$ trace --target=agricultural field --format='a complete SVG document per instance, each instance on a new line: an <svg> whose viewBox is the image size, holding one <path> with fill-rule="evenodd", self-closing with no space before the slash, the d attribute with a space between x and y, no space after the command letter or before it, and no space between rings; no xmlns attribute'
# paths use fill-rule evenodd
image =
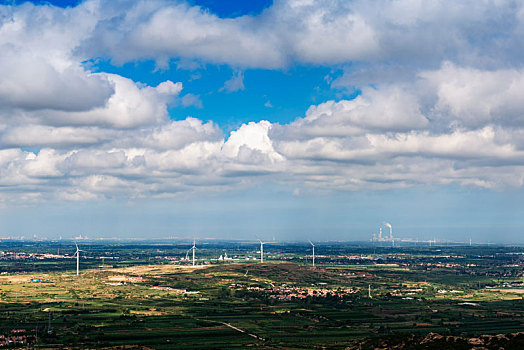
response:
<svg viewBox="0 0 524 350"><path fill-rule="evenodd" d="M471 348L474 344L518 348L523 347L524 304L523 249L519 247L467 246L415 247L378 247L362 244L319 244L315 267L311 266L311 253L304 244L274 244L267 252L264 263L257 262L257 246L253 244L213 243L200 247L195 267L186 258L188 245L164 243L160 245L82 244L80 276L76 276L74 250L63 245L60 250L69 249L67 256L50 256L46 259L31 254L50 254L58 250L55 243L2 243L3 256L0 260L0 349L2 340L12 339L5 345L46 349L67 348L113 348L117 347L163 349L223 349L255 347L268 349L355 348ZM231 258L224 260L225 251Z"/></svg>

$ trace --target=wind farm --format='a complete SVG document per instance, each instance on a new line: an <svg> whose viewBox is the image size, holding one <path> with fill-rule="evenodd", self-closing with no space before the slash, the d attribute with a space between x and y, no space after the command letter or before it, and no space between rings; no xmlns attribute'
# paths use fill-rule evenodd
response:
<svg viewBox="0 0 524 350"><path fill-rule="evenodd" d="M82 250L75 241L38 242L3 241L4 251L0 253L0 306L10 314L0 313L0 337L18 329L26 344L52 349L65 346L107 348L129 344L161 349L176 343L187 348L201 348L212 343L229 348L255 346L286 348L306 347L361 348L385 348L425 341L431 344L446 341L467 343L480 336L494 344L515 344L522 339L521 326L524 321L521 302L524 291L523 260L524 246L449 244L391 246L365 242L306 241L302 242L262 241L221 241L199 238L197 257L196 240L163 240L156 242L110 242L82 241ZM68 248L74 247L74 254L59 255ZM262 325L252 319L265 319Z"/></svg>

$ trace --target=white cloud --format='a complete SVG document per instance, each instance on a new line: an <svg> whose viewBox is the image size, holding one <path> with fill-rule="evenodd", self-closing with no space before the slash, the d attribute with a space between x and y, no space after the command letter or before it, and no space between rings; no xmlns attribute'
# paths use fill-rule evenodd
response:
<svg viewBox="0 0 524 350"><path fill-rule="evenodd" d="M334 2L280 1L269 13L276 25L273 30L281 32L292 50L289 54L299 61L324 64L332 64L361 59L376 57L380 50L378 36L369 20L356 11L352 10L348 2Z"/></svg>
<svg viewBox="0 0 524 350"><path fill-rule="evenodd" d="M21 169L26 176L33 178L50 178L59 177L64 174L58 169L60 163L65 159L65 155L58 152L52 149L43 149L39 151L38 155L34 156L26 157Z"/></svg>
<svg viewBox="0 0 524 350"><path fill-rule="evenodd" d="M445 62L439 70L420 73L420 76L434 89L438 99L436 106L436 113L448 115L450 119L458 121L466 127L477 127L489 123L493 123L517 126L522 126L524 122L524 101L521 96L524 89L524 70L520 69L483 70L459 67L449 62Z"/></svg>
<svg viewBox="0 0 524 350"><path fill-rule="evenodd" d="M73 63L68 67L60 70L40 55L33 55L4 48L4 52L0 56L0 101L4 106L8 106L31 110L48 109L67 111L81 111L104 105L113 92L113 86L106 80L99 76L91 74Z"/></svg>
<svg viewBox="0 0 524 350"><path fill-rule="evenodd" d="M165 118L149 118L131 128L121 128L122 124L102 122L105 126L2 125L2 143L11 147L46 146L36 154L12 148L0 151L0 185L9 186L11 195L19 192L18 199L33 193L32 201L41 198L58 198L72 200L114 197L166 197L189 191L216 190L252 186L267 181L281 183L300 189L348 190L400 188L417 185L443 185L456 184L489 188L522 186L524 179L524 127L511 125L491 112L501 105L496 93L519 85L520 75L505 71L482 71L444 64L440 69L421 73L413 84L389 84L363 90L360 96L352 100L330 101L310 107L304 117L283 125L263 121L244 124L225 137L217 125L194 118L176 121ZM178 93L179 89L174 83L161 84L155 88L138 85L118 77L147 103L160 100L162 109L170 95ZM498 90L486 95L477 76L486 76L497 83ZM463 91L463 103L456 107L455 100L443 98L454 94L444 92L457 86ZM502 96L506 104L514 103L513 111L517 113L522 106L509 93ZM481 108L471 101L480 99ZM479 115L478 120L469 120L473 115Z"/></svg>
<svg viewBox="0 0 524 350"><path fill-rule="evenodd" d="M213 142L222 141L223 138L222 133L218 126L212 122L205 123L195 118L189 117L181 121L170 121L165 123L160 126L152 128L146 128L138 130L122 137L114 143L120 147L141 147L164 150L177 150L189 144L202 141L209 142Z"/></svg>
<svg viewBox="0 0 524 350"><path fill-rule="evenodd" d="M275 162L284 159L274 150L272 142L268 134L272 126L268 121L261 121L257 123L251 122L247 124L243 124L238 130L232 131L230 136L223 146L223 153L229 157L237 157L243 163L261 163L263 157L271 162Z"/></svg>
<svg viewBox="0 0 524 350"><path fill-rule="evenodd" d="M428 125L428 119L421 113L419 104L416 97L401 87L386 87L378 90L369 88L364 90L362 94L353 100L329 101L309 108L305 118L297 120L284 128L277 128L275 134L284 133L290 134L296 138L322 136L341 136L358 135L370 130L381 131L407 131L415 129L422 129Z"/></svg>
<svg viewBox="0 0 524 350"><path fill-rule="evenodd" d="M386 0L371 2L362 0L352 1L336 0L306 1L280 0L258 15L233 18L220 18L198 7L191 7L185 2L159 1L143 2L101 1L99 22L90 39L82 45L82 51L104 56L108 54L117 62L125 62L137 59L153 59L164 65L171 57L183 61L228 64L236 67L281 68L295 63L336 64L354 61L400 63L400 65L434 67L446 59L469 65L489 66L500 59L512 63L521 62L524 42L520 39L522 32L522 5L511 1L473 1L459 2L445 0L428 4L420 1Z"/></svg>
<svg viewBox="0 0 524 350"><path fill-rule="evenodd" d="M281 54L275 50L271 38L267 36L265 41L260 41L260 34L253 26L259 26L249 16L236 19L224 20L197 7L191 7L186 4L161 1L128 3L119 2L120 6L127 7L123 16L121 7L115 6L109 2L103 4L104 20L100 21L87 49L110 54L116 61L123 62L137 58L152 58L156 60L164 58L175 57L185 59L200 59L215 63L227 63L254 66L280 66L282 62Z"/></svg>
<svg viewBox="0 0 524 350"><path fill-rule="evenodd" d="M3 147L28 147L51 146L56 147L73 145L77 146L99 144L110 139L115 136L114 132L94 127L57 127L38 125L26 125L24 126L16 126L7 128L0 137Z"/></svg>
<svg viewBox="0 0 524 350"><path fill-rule="evenodd" d="M73 9L60 9L48 6L35 6L28 3L21 6L0 6L0 104L7 106L31 110L48 109L70 111L81 111L104 105L113 92L111 84L106 80L85 70L78 59L74 57L73 50L89 34L96 24L97 19L93 14L93 4L83 4Z"/></svg>
<svg viewBox="0 0 524 350"><path fill-rule="evenodd" d="M517 3L484 1L450 2L386 1L370 4L366 1L279 1L259 15L224 19L182 2L156 0L139 2L92 0L72 9L60 9L49 6L0 6L0 186L5 189L3 199L27 200L58 199L79 200L113 197L166 197L185 192L254 186L265 181L281 183L305 192L312 189L347 190L399 188L421 184L440 185L456 184L492 188L524 185L524 103L520 93L524 90L524 72L522 68L522 10ZM267 121L247 122L224 136L217 124L189 117L183 120L170 120L167 106L203 106L198 94L181 95L182 84L165 80L154 88L115 74L90 72L83 62L101 55L122 63L142 59L153 59L165 67L174 59L179 64L225 63L233 66L234 74L224 85L224 91L244 90L243 70L251 67L276 69L304 63L332 65L358 61L362 63L345 67L345 75L331 83L340 87L361 87L359 96L351 100L327 101L310 107L301 118L285 125ZM35 153L21 149L30 146Z"/></svg>
<svg viewBox="0 0 524 350"><path fill-rule="evenodd" d="M163 62L169 57L200 60L213 63L226 63L234 66L247 67L277 68L285 66L294 60L313 63L338 63L377 55L379 50L377 38L374 30L366 18L355 12L343 2L327 4L315 3L301 3L280 1L256 17L246 16L230 19L222 19L198 7L191 7L183 3L157 1L152 3L139 2L126 9L126 15L122 16L113 6L105 4L104 11L106 18L99 23L85 50L101 53L109 53L116 62L123 62L135 59L150 58Z"/></svg>
<svg viewBox="0 0 524 350"><path fill-rule="evenodd" d="M162 82L156 87L145 86L141 84L136 83L129 79L115 74L99 73L97 75L110 82L114 87L115 91L104 106L93 108L87 111L77 112L44 111L34 115L43 123L58 125L94 125L109 126L119 128L131 128L143 125L160 123L168 119L167 109L167 105L176 98L182 89L182 84L169 81Z"/></svg>

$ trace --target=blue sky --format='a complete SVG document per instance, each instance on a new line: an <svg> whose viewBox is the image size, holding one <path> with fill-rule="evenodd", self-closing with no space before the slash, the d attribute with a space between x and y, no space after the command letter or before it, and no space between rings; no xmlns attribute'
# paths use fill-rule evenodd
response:
<svg viewBox="0 0 524 350"><path fill-rule="evenodd" d="M243 89L235 91L227 91L223 89L225 82L231 79L240 70L223 65L206 65L193 70L172 69L166 70L156 69L154 61L148 61L137 64L133 62L119 66L113 66L109 61L97 61L92 64L92 70L100 72L108 72L120 75L136 81L150 85L156 85L166 80L183 82L185 92L199 96L201 105L177 106L170 108L170 118L175 119L184 119L189 115L194 116L206 121L211 120L217 122L226 132L243 124L252 121L268 120L272 122L288 123L302 116L310 105L328 100L354 97L358 91L354 90L331 88L327 80L341 76L343 71L339 68L303 66L291 67L284 70L273 70L251 69L241 73L243 77Z"/></svg>
<svg viewBox="0 0 524 350"><path fill-rule="evenodd" d="M395 234L403 238L467 240L472 236L483 242L523 242L524 123L523 6L511 1L444 1L429 4L403 1L365 1L289 0L261 1L164 0L146 1L106 0L58 1L0 1L0 237L23 236L71 237L82 234L94 237L184 237L310 239L367 240L383 221L392 222Z"/></svg>

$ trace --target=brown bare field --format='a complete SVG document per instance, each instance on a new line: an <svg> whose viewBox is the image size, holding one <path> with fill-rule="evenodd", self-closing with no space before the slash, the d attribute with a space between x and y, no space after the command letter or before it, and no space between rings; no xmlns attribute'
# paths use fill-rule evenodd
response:
<svg viewBox="0 0 524 350"><path fill-rule="evenodd" d="M511 293L520 294L524 294L524 289L490 289L493 291L504 293Z"/></svg>
<svg viewBox="0 0 524 350"><path fill-rule="evenodd" d="M11 283L25 283L29 282L36 277L33 275L2 275L4 276L0 276L0 283L4 282ZM43 278L42 276L38 276L38 278Z"/></svg>
<svg viewBox="0 0 524 350"><path fill-rule="evenodd" d="M112 275L107 278L110 281L124 282L131 283L142 282L147 280L141 277L134 277L123 275Z"/></svg>

